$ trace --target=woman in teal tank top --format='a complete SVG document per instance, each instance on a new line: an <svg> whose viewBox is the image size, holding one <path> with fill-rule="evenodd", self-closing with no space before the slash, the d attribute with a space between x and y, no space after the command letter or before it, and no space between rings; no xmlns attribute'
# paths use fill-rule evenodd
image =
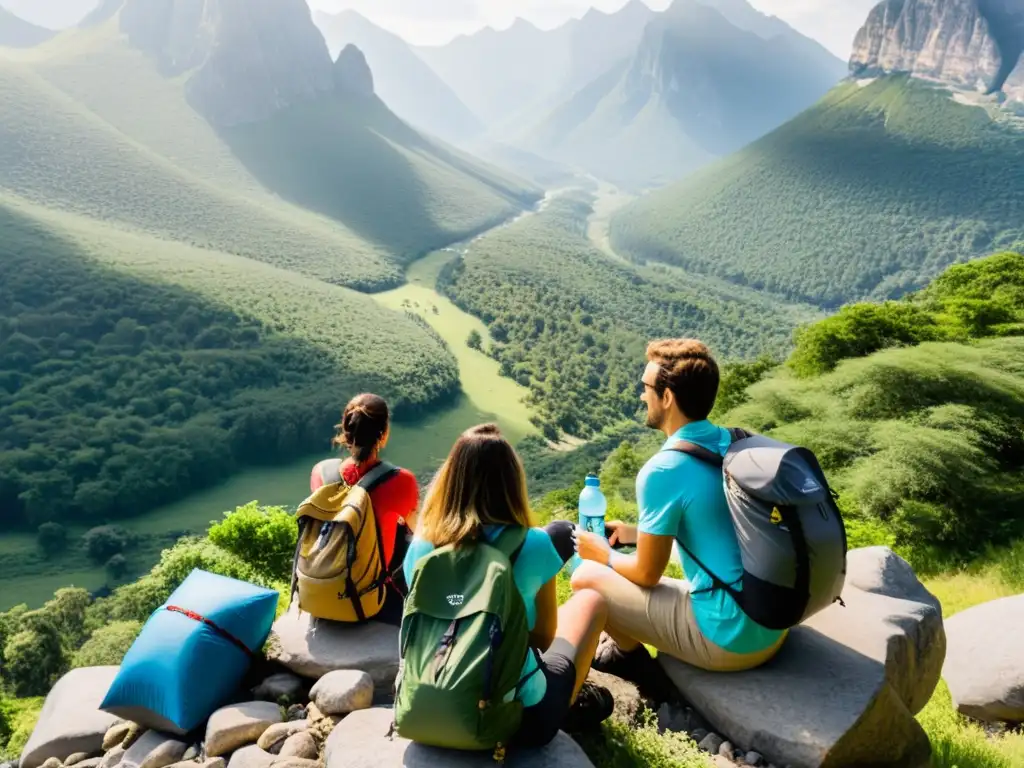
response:
<svg viewBox="0 0 1024 768"><path fill-rule="evenodd" d="M608 690L585 683L607 616L607 607L603 597L593 590L578 591L567 604L557 607L556 576L574 552L573 523L559 521L542 528L534 526L521 459L495 425L482 425L466 431L458 440L428 490L418 517L416 534L405 557L404 568L407 583L411 583L416 563L436 547L477 540L494 540L506 526L528 527L527 538L513 566L513 578L526 606L531 648L524 666L517 698L524 706L522 724L515 744L535 748L549 743L561 729L576 730L598 724L611 715L615 703Z"/></svg>

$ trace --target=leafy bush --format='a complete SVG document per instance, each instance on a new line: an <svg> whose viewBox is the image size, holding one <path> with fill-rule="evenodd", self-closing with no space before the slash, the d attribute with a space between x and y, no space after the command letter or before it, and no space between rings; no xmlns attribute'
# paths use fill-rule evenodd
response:
<svg viewBox="0 0 1024 768"><path fill-rule="evenodd" d="M902 302L888 302L884 304L857 304L843 308L834 316L798 331L796 335L796 346L787 363L801 376L819 375L831 371L842 360L854 357L860 357L891 346L913 345L943 337L934 316L919 306Z"/></svg>
<svg viewBox="0 0 1024 768"><path fill-rule="evenodd" d="M71 668L119 665L142 629L142 623L137 621L118 621L97 629L79 650L72 656Z"/></svg>
<svg viewBox="0 0 1024 768"><path fill-rule="evenodd" d="M282 507L262 507L253 502L225 515L223 520L210 527L208 534L209 541L235 556L266 578L281 581L290 581L297 538L297 526L295 517Z"/></svg>
<svg viewBox="0 0 1024 768"><path fill-rule="evenodd" d="M106 562L105 567L108 576L111 580L116 581L124 576L128 568L128 559L122 554L115 554Z"/></svg>
<svg viewBox="0 0 1024 768"><path fill-rule="evenodd" d="M799 376L812 376L832 371L842 359L862 357L887 347L913 345L932 340L966 340L970 338L1024 334L1024 254L1002 253L950 268L924 290L901 301L892 301L881 304L858 304L844 307L834 316L798 330L795 348L787 363Z"/></svg>
<svg viewBox="0 0 1024 768"><path fill-rule="evenodd" d="M60 523L48 522L39 526L37 533L37 541L41 549L46 557L51 557L66 548L67 542L67 531Z"/></svg>
<svg viewBox="0 0 1024 768"><path fill-rule="evenodd" d="M130 536L126 530L118 526L108 525L94 528L90 530L83 536L82 543L91 558L98 563L103 563L115 555L121 553L128 544Z"/></svg>
<svg viewBox="0 0 1024 768"><path fill-rule="evenodd" d="M0 693L0 706L6 711L7 725L9 732L9 737L5 746L4 739L0 735L0 759L8 759L15 761L22 753L36 725L44 702L43 698L4 699Z"/></svg>
<svg viewBox="0 0 1024 768"><path fill-rule="evenodd" d="M482 335L475 329L468 334L466 343L469 348L479 350L482 348Z"/></svg>

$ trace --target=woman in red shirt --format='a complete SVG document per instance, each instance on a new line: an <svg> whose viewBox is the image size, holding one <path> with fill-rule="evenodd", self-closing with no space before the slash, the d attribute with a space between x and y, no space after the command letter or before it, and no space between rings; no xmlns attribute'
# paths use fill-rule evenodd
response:
<svg viewBox="0 0 1024 768"><path fill-rule="evenodd" d="M387 582L385 602L374 620L398 626L401 622L405 595L407 590L402 568L415 522L415 514L419 499L419 489L415 476L406 469L400 469L372 489L369 494L382 540L386 569L391 576ZM312 470L310 487L313 492L326 483L337 482L339 475L348 485L353 485L380 463L379 454L387 444L390 434L390 411L385 399L373 394L360 394L352 399L344 410L341 423L335 426L338 433L333 442L336 446L346 448L351 455L342 461L331 459L320 462Z"/></svg>

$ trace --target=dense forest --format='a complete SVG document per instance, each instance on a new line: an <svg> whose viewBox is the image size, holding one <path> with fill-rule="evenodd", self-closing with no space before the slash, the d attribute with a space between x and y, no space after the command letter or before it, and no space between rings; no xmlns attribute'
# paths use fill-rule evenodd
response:
<svg viewBox="0 0 1024 768"><path fill-rule="evenodd" d="M741 359L788 349L793 317L768 297L737 299L735 293L702 279L640 270L612 261L591 244L585 236L591 198L577 194L558 197L542 212L484 236L442 271L437 287L462 309L485 320L493 341L487 352L501 363L503 373L530 388L538 423L548 437L555 438L560 431L587 438L607 426L635 416L646 344L651 338L682 335L703 337L721 357Z"/></svg>
<svg viewBox="0 0 1024 768"><path fill-rule="evenodd" d="M683 181L640 199L614 216L609 231L616 250L634 259L664 262L833 310L851 300L895 298L923 286L949 265L994 252L1024 248L1024 133L983 109L956 103L947 91L895 75L864 84L849 82L835 89L818 104L761 140Z"/></svg>
<svg viewBox="0 0 1024 768"><path fill-rule="evenodd" d="M411 416L454 395L458 389L458 367L434 335L390 312L363 318L368 329L391 319L393 328L382 335L378 351L354 350L336 336L334 348L274 329L290 320L279 308L266 322L172 285L140 280L92 262L70 244L24 218L0 207L0 529L73 519L79 524L138 514L222 479L241 465L278 462L327 444L344 402L361 388L373 388L389 398L399 417ZM390 366L385 359L405 346L387 349L390 336L403 336L423 349Z"/></svg>

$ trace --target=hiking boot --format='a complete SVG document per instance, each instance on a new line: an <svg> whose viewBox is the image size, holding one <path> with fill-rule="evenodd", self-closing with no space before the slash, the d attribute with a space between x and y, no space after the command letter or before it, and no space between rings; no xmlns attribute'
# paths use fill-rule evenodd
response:
<svg viewBox="0 0 1024 768"><path fill-rule="evenodd" d="M607 688L596 685L588 681L583 684L575 701L569 710L564 720L562 729L570 733L580 733L599 728L600 724L613 715L615 702L612 694Z"/></svg>
<svg viewBox="0 0 1024 768"><path fill-rule="evenodd" d="M642 644L632 651L626 652L610 637L605 637L597 649L592 665L593 670L621 678L636 685L641 696L659 703L676 700L677 693L664 671Z"/></svg>

